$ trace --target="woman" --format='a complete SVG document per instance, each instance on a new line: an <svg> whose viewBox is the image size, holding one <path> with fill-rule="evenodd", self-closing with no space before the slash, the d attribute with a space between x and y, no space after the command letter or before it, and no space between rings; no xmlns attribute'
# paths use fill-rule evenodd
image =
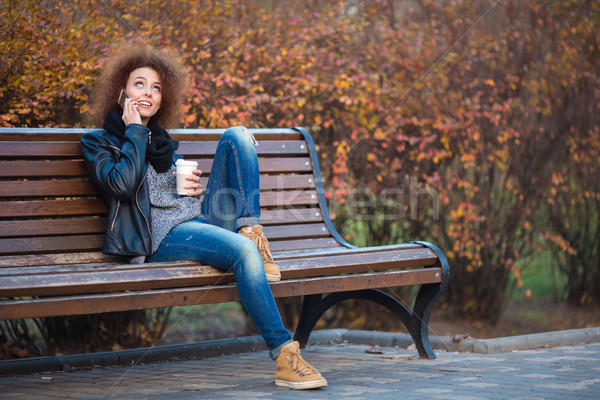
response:
<svg viewBox="0 0 600 400"><path fill-rule="evenodd" d="M296 389L305 389L326 386L328 382L300 356L298 342L292 342L290 332L284 328L267 280L279 280L279 270L274 263L260 225L259 174L254 137L243 127L229 129L220 137L204 197L201 201L200 171L195 170L188 187L194 192L186 197L177 195L174 162L181 157L176 154L178 142L172 140L163 128L177 121L185 82L183 68L179 60L160 50L135 46L119 52L109 63L100 78L90 108L96 122L102 123L103 129L84 134L81 143L90 179L99 189L110 210L103 249L107 253L131 257L133 262L184 260L194 260L234 274L242 302L270 350L270 354L277 364L276 385ZM122 89L129 96L120 107L116 102Z"/></svg>

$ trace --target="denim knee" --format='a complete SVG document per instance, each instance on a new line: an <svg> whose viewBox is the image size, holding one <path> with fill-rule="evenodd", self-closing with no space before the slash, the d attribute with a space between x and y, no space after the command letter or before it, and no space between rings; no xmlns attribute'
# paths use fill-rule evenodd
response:
<svg viewBox="0 0 600 400"><path fill-rule="evenodd" d="M222 136L222 140L231 140L234 144L239 145L244 144L244 145L249 143L255 146L258 144L254 136L248 129L243 126L238 126L229 128L224 132Z"/></svg>
<svg viewBox="0 0 600 400"><path fill-rule="evenodd" d="M240 250L238 254L238 260L237 265L238 271L233 271L236 276L236 280L240 281L243 279L252 281L266 279L264 269L262 258L255 244L250 240L240 235L240 239L243 239L240 245Z"/></svg>

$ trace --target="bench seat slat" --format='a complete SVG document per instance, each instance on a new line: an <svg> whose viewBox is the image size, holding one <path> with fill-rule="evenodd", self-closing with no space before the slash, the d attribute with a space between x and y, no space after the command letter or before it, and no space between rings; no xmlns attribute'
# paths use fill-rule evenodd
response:
<svg viewBox="0 0 600 400"><path fill-rule="evenodd" d="M92 265L79 265L54 267L16 268L4 268L0 270L0 297L14 297L19 296L94 293L124 290L136 290L208 284L220 284L233 282L233 274L223 273L211 267L189 262L172 263L124 264L114 266ZM353 253L334 256L308 258L301 260L286 260L278 261L282 274L282 279L304 278L317 276L375 272L383 270L417 268L433 265L438 260L429 249L413 249L402 251L374 252L359 254Z"/></svg>
<svg viewBox="0 0 600 400"><path fill-rule="evenodd" d="M103 263L111 265L120 264L125 262L123 258L102 253L99 251L94 251L90 252L81 252L33 254L0 256L0 268L11 267L33 267L47 265L65 265L83 263Z"/></svg>
<svg viewBox="0 0 600 400"><path fill-rule="evenodd" d="M24 266L55 266L72 265L82 263L103 263L109 265L117 265L125 262L124 258L104 254L98 251L93 252L84 252L62 253L46 254L40 255L34 254L14 256L4 256L0 257L0 268ZM366 253L374 251L403 250L424 248L418 244L401 244L386 246L357 248L349 249L344 247L307 249L292 251L274 251L273 254L276 262L288 259L299 259L333 255L342 255L356 253Z"/></svg>
<svg viewBox="0 0 600 400"><path fill-rule="evenodd" d="M0 267L0 278L6 278L31 275L32 276L40 275L57 276L62 275L95 273L100 274L104 272L135 271L161 269L173 269L187 267L207 267L201 273L222 273L215 268L192 261L159 262L138 264L124 263L125 262L122 258L120 263L88 262L70 264L56 265L47 264L25 268L21 267Z"/></svg>
<svg viewBox="0 0 600 400"><path fill-rule="evenodd" d="M216 303L240 300L236 285L224 285L221 286L172 288L130 292L123 292L54 297L31 300L27 299L15 300L7 300L0 303L0 319L13 319L37 316L56 316L63 315L67 312L73 315L100 312L123 311L127 310ZM271 283L270 287L275 297L283 297L375 288L393 287L417 284L424 282L436 283L440 281L438 268L432 268L343 276L319 277L304 279L295 279Z"/></svg>
<svg viewBox="0 0 600 400"><path fill-rule="evenodd" d="M386 269L390 263L392 269L430 266L435 263L435 254L428 249L420 248L398 251L378 251L372 248L370 252L356 252L340 251L334 255L328 255L314 256L301 259L276 260L286 278L295 278L303 276L313 276L321 274L320 269L326 269L337 268L337 273L355 273ZM55 276L93 273L134 271L162 269L181 269L188 266L195 277L198 273L197 267L206 268L199 272L206 274L220 274L219 270L209 266L205 266L193 261L176 261L174 262L160 262L137 264L128 264L94 263L90 262L75 264L54 265L50 264L26 267L11 266L0 267L0 278L50 275ZM12 283L0 289L15 288L17 284Z"/></svg>

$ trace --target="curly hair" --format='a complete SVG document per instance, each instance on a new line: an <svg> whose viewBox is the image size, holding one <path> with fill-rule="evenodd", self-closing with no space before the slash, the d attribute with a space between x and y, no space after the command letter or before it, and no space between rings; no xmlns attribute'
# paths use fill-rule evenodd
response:
<svg viewBox="0 0 600 400"><path fill-rule="evenodd" d="M161 80L162 88L162 99L160 109L154 117L160 126L164 128L173 128L178 122L182 108L184 92L186 87L186 71L180 57L163 50L139 44L133 44L119 50L108 62L100 75L90 98L90 109L91 123L101 127L107 115L116 105L118 95L125 86L131 72L138 68L147 67L156 70Z"/></svg>

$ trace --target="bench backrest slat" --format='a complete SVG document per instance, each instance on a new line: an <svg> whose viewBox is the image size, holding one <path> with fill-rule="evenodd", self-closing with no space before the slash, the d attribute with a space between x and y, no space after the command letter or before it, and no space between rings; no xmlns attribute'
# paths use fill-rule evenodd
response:
<svg viewBox="0 0 600 400"><path fill-rule="evenodd" d="M81 155L79 142L70 141L57 142L39 141L5 141L0 151L0 157L8 159L17 159L22 158L33 159L35 158L44 159L50 154L54 158L65 158L78 157ZM259 157L266 155L303 155L308 156L308 150L305 143L299 140L293 141L289 140L271 141L260 142L257 148L257 153ZM191 156L212 158L216 150L217 146L218 136L215 141L197 142L184 141L180 142L178 152L184 154Z"/></svg>
<svg viewBox="0 0 600 400"><path fill-rule="evenodd" d="M105 260L106 256L99 253L106 224L106 205L97 196L97 189L89 182L80 147L80 138L86 129L74 129L0 128L0 266L13 264L19 255L34 257L48 253L62 254L95 253L84 257L87 261L96 259ZM327 248L345 245L336 239L336 234L322 207L324 200L321 178L315 166L313 143L300 132L290 129L252 129L259 143L257 150L261 175L261 196L262 212L261 219L273 251ZM202 184L206 185L217 143L223 130L175 130L170 134L180 142L179 153L187 159L197 160L203 173Z"/></svg>
<svg viewBox="0 0 600 400"><path fill-rule="evenodd" d="M88 180L77 177L77 179L30 180L23 180L3 181L0 187L0 198L45 197L86 196L97 196L97 190ZM303 189L315 188L314 177L311 173L310 175L281 175L263 176L261 179L261 190L274 190ZM206 186L208 179L206 176L201 178L202 185Z"/></svg>

